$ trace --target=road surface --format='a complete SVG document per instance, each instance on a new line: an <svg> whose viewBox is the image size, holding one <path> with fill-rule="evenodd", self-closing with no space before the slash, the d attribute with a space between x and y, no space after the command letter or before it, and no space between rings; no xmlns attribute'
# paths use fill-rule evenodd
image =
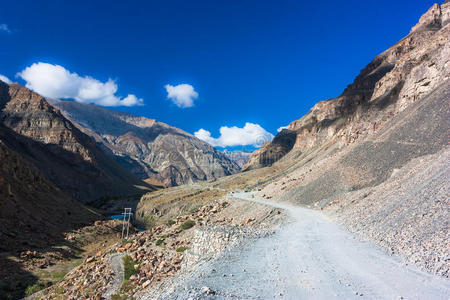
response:
<svg viewBox="0 0 450 300"><path fill-rule="evenodd" d="M238 199L260 203L285 210L292 218L292 222L281 227L274 235L251 242L226 254L221 258L204 267L182 284L185 288L171 295L177 298L189 298L187 291L211 290L216 294L200 297L211 298L258 299L429 299L450 299L450 281L421 271L413 267L403 265L398 258L387 254L375 245L367 242L363 242L325 217L321 212L290 205L254 198L248 193L236 193L231 196Z"/></svg>

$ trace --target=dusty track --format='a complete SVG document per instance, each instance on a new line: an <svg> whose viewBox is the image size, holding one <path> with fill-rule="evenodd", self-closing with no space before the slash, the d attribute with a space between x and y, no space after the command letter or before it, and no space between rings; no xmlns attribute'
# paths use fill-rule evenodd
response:
<svg viewBox="0 0 450 300"><path fill-rule="evenodd" d="M294 299L343 299L364 297L370 299L450 299L450 282L445 279L427 274L412 267L403 265L398 258L388 255L373 244L359 241L352 235L329 220L319 212L295 206L253 198L247 193L233 194L236 199L255 202L287 210L293 221L284 226L274 235L251 242L226 254L221 258L201 268L196 277L193 273L188 280L183 282L185 289L169 295L174 298L189 298L188 291L202 291L202 287L207 287L214 291L215 295L197 295L201 298L271 299L275 298Z"/></svg>

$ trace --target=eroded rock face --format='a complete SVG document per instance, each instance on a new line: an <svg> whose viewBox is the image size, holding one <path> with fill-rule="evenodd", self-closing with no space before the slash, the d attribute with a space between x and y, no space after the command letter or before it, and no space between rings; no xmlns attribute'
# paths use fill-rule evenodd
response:
<svg viewBox="0 0 450 300"><path fill-rule="evenodd" d="M377 131L381 126L412 103L421 99L450 77L450 45L449 41L450 33L450 3L446 1L441 5L435 4L420 19L417 25L413 27L409 35L378 56L368 65L361 72L339 97L317 103L306 115L290 124L288 129L296 133L295 145L286 153L294 151L298 153L303 153L324 145L337 143L341 147L352 143L359 139ZM285 134L281 132L275 137L273 142L255 152L249 162L244 168L248 169L271 165L274 159L284 156L274 156L269 160L264 159L268 151L282 147L274 144L276 139ZM289 149L289 143L283 145L285 149Z"/></svg>
<svg viewBox="0 0 450 300"><path fill-rule="evenodd" d="M73 198L83 201L90 201L106 195L122 195L135 194L140 191L133 186L144 184L107 155L103 153L91 138L79 130L57 110L52 107L43 97L18 84L7 85L0 81L0 122L23 138L19 139L7 139L11 147L23 155L34 165L54 184Z"/></svg>
<svg viewBox="0 0 450 300"><path fill-rule="evenodd" d="M144 179L150 178L161 182L168 187L202 180L211 180L238 172L239 166L222 153L211 146L188 133L176 128L155 120L110 110L97 106L65 101L54 102L53 106L58 108L69 118L76 123L79 128L87 134L92 136L104 149L135 174Z"/></svg>
<svg viewBox="0 0 450 300"><path fill-rule="evenodd" d="M294 145L296 141L297 136L296 132L288 129L283 129L280 133L276 135L272 142L268 143L264 145L259 149L255 151L248 162L243 166L242 170L247 171L256 168L270 165L282 158L286 154L291 150Z"/></svg>

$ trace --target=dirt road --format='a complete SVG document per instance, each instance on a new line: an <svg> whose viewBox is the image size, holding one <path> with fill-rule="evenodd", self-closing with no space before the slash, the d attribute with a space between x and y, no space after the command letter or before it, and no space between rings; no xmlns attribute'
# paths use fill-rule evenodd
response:
<svg viewBox="0 0 450 300"><path fill-rule="evenodd" d="M249 193L232 194L237 199L255 202L286 210L292 218L291 222L280 228L276 234L250 242L245 245L226 254L218 260L204 266L182 283L180 289L174 288L175 293L170 293L172 297L182 299L192 297L192 291L201 298L274 299L347 299L351 298L382 299L450 299L450 281L420 271L415 268L403 265L398 258L389 255L373 244L359 241L352 235L329 220L319 212L287 204L268 201L251 197Z"/></svg>

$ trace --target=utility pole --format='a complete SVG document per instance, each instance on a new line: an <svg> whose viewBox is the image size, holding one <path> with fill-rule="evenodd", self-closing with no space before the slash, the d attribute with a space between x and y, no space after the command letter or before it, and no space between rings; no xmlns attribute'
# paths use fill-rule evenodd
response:
<svg viewBox="0 0 450 300"><path fill-rule="evenodd" d="M123 210L125 210L123 214L122 239L124 238L125 231L126 229L126 239L128 239L129 231L129 227L131 216L131 208L126 208Z"/></svg>

